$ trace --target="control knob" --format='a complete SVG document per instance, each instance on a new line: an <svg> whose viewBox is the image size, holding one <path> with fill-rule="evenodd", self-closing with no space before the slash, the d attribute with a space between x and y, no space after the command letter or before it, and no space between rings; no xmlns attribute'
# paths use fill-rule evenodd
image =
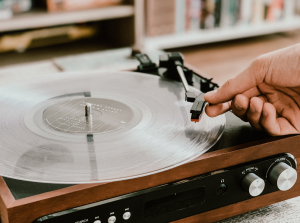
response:
<svg viewBox="0 0 300 223"><path fill-rule="evenodd" d="M283 162L280 162L274 166L270 171L268 175L268 178L273 185L278 187L279 190L284 191L288 190L292 187L293 187L296 182L297 178L297 172L295 169Z"/></svg>
<svg viewBox="0 0 300 223"><path fill-rule="evenodd" d="M249 173L243 178L242 183L242 187L246 192L247 190L252 197L260 195L263 191L265 187L265 183L264 180L257 176L257 175L253 173Z"/></svg>

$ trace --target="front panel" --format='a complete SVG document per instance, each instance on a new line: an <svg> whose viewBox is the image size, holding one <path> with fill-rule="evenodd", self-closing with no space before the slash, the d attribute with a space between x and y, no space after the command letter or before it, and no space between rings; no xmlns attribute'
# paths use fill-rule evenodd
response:
<svg viewBox="0 0 300 223"><path fill-rule="evenodd" d="M275 156L269 157L205 174L171 183L133 193L79 207L52 214L39 218L34 222L51 223L96 223L133 222L158 223L168 222L194 215L255 197L281 190L288 190L296 181L297 175L294 175L297 164L293 156L289 154L280 154ZM290 175L287 179L283 179L284 175ZM282 184L282 180L287 180L283 183Z"/></svg>

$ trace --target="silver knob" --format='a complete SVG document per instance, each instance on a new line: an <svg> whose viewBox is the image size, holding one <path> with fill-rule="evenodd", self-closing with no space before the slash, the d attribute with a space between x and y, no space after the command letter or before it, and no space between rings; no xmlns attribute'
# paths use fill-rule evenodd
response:
<svg viewBox="0 0 300 223"><path fill-rule="evenodd" d="M243 178L242 183L242 187L246 192L247 190L252 197L260 195L263 191L265 187L265 183L264 180L257 176L257 175L253 173L249 173Z"/></svg>
<svg viewBox="0 0 300 223"><path fill-rule="evenodd" d="M131 217L131 213L129 212L125 212L123 215L123 219L126 220L127 220Z"/></svg>
<svg viewBox="0 0 300 223"><path fill-rule="evenodd" d="M293 187L296 182L297 178L297 172L296 170L285 163L283 162L281 162L277 164L270 170L268 178L273 185L278 187L279 190L284 191L288 190L292 187Z"/></svg>
<svg viewBox="0 0 300 223"><path fill-rule="evenodd" d="M110 216L108 220L108 223L115 223L116 221L116 217L114 216Z"/></svg>

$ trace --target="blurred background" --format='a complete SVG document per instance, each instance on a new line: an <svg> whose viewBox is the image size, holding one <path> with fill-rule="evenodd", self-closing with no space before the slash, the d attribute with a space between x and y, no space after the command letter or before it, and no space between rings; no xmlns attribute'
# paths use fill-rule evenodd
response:
<svg viewBox="0 0 300 223"><path fill-rule="evenodd" d="M131 57L132 49L148 53L154 62L158 60L158 55L164 51L178 51L183 53L186 62L207 75L213 77L215 82L222 84L242 71L259 55L300 43L300 0L0 0L0 85L30 77L34 77L66 71L103 70L128 70L135 69L139 63ZM299 197L279 203L221 222L299 222L299 217L295 216L299 211ZM295 221L289 221L293 216Z"/></svg>
<svg viewBox="0 0 300 223"><path fill-rule="evenodd" d="M132 49L148 53L153 61L157 61L162 51L178 51L183 53L186 62L205 74L214 78L214 82L221 84L243 71L259 55L300 43L300 0L126 0L0 0L0 85L27 78L68 71L103 70L128 70L135 69L139 63L131 57ZM299 223L299 217L295 216L299 209L299 197L282 202L239 216L221 222L249 222L294 222L286 220L293 216Z"/></svg>
<svg viewBox="0 0 300 223"><path fill-rule="evenodd" d="M300 39L300 0L137 0L12 0L0 0L0 69L22 64L43 61L51 61L58 71L67 70L75 70L98 69L108 61L125 64L125 59L120 59L121 55L130 56L130 51L124 49L133 49L156 54L161 50L170 51L179 51L184 54L187 62L211 76L221 84L229 78L239 73L259 55L265 53L298 43ZM126 68L120 65L119 69Z"/></svg>

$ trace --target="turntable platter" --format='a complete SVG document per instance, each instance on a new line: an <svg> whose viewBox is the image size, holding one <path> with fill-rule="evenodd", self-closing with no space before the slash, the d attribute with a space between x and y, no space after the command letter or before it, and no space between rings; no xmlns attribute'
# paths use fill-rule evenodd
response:
<svg viewBox="0 0 300 223"><path fill-rule="evenodd" d="M70 184L104 182L121 180L139 177L170 169L187 162L204 153L216 143L222 134L225 126L225 115L210 119L205 113L199 123L190 123L190 109L192 104L184 101L184 89L181 83L160 78L156 76L130 72L73 72L53 75L14 83L0 87L0 117L1 121L0 134L0 175L16 179L31 181L51 183L66 183Z"/></svg>

